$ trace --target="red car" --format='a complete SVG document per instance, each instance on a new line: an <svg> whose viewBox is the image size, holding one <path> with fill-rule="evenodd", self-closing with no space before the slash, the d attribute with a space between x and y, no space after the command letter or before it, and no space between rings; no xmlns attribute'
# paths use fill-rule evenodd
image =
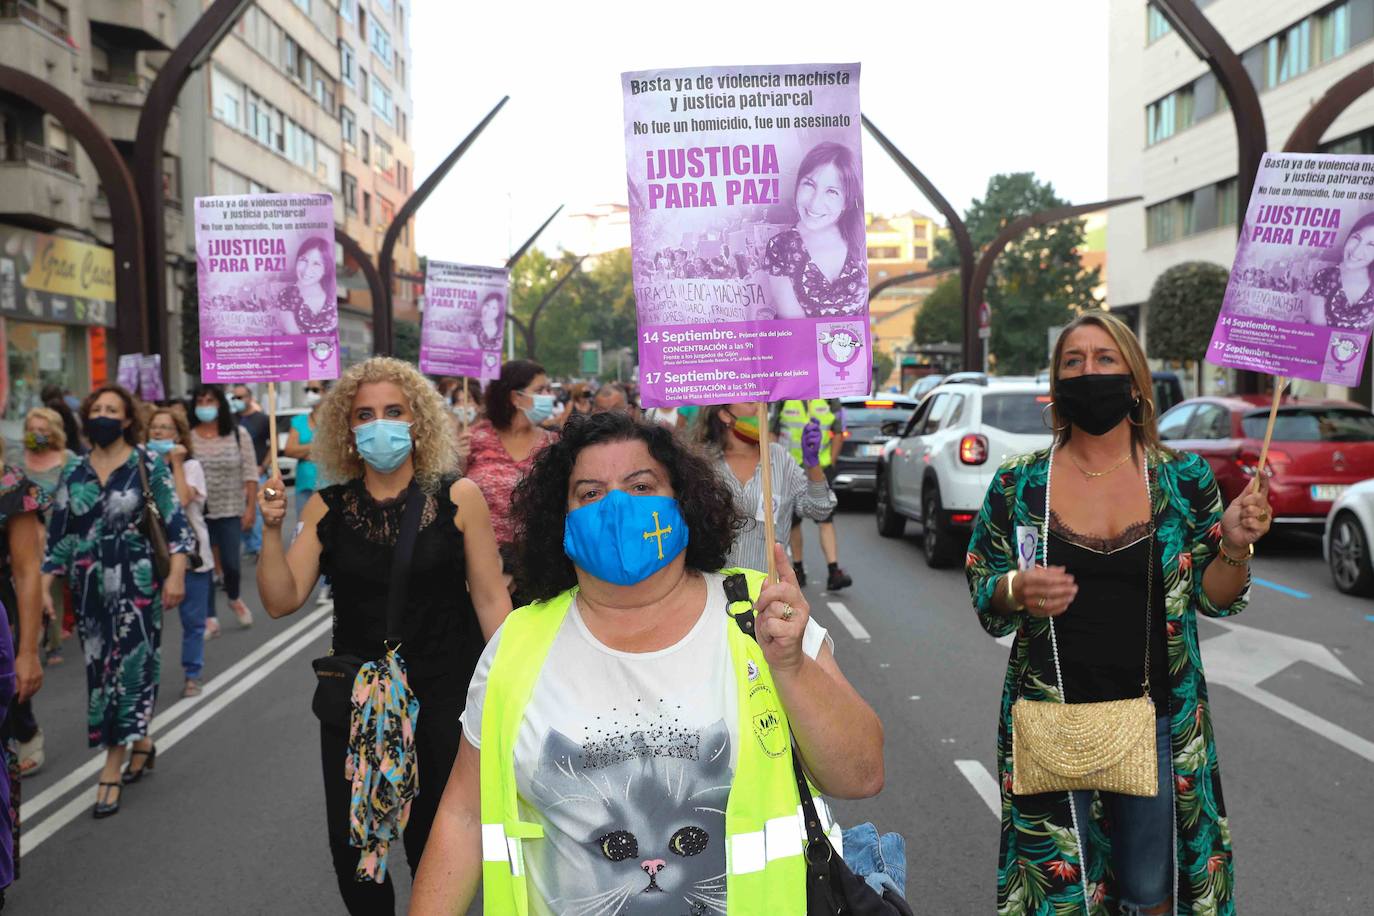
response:
<svg viewBox="0 0 1374 916"><path fill-rule="evenodd" d="M1281 401L1266 468L1275 523L1322 525L1334 500L1350 485L1374 476L1374 412L1354 402L1313 398L1285 397ZM1272 395L1243 395L1231 397L1203 397L1186 400L1166 412L1159 421L1159 434L1171 448L1198 453L1208 461L1228 505L1255 477Z"/></svg>

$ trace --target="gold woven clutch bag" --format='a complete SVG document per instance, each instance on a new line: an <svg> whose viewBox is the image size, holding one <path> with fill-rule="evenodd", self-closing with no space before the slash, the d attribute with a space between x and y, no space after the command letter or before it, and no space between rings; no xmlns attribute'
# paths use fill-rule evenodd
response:
<svg viewBox="0 0 1374 916"><path fill-rule="evenodd" d="M1157 758L1155 746L1155 706L1147 695L1129 700L1074 704L1017 699L1012 707L1013 733L1013 792L1021 796L1056 791L1095 789L1128 795L1154 797L1157 793Z"/></svg>

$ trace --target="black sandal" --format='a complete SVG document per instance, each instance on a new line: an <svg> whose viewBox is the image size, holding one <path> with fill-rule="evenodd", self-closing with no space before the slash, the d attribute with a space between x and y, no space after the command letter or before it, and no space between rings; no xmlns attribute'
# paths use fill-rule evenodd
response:
<svg viewBox="0 0 1374 916"><path fill-rule="evenodd" d="M122 792L122 784L118 782L98 782L97 799L93 811L93 819L104 819L118 813L120 809L120 800L119 796ZM108 787L119 789L121 793L116 793L113 802L100 801L101 790Z"/></svg>
<svg viewBox="0 0 1374 916"><path fill-rule="evenodd" d="M146 772L154 769L156 758L156 747L154 743L149 750L132 749L130 755L130 760L123 772L121 778L123 784L127 785L139 782ZM143 766L135 770L133 766L133 760L138 754L147 758Z"/></svg>

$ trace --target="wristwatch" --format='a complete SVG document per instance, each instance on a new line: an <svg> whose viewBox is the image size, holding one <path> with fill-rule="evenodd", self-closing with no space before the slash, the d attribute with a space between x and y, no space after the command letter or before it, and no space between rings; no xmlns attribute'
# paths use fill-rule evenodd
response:
<svg viewBox="0 0 1374 916"><path fill-rule="evenodd" d="M1238 559L1230 555L1225 549L1224 544L1219 543L1218 548L1221 559L1228 565L1235 567L1242 567L1247 565L1254 556L1254 547L1253 543L1247 545L1247 552L1243 557Z"/></svg>
<svg viewBox="0 0 1374 916"><path fill-rule="evenodd" d="M1006 579L1007 598L1014 611L1025 611L1025 605L1019 602L1016 598L1014 592L1014 582L1019 572L1017 569L1013 569L1008 572Z"/></svg>

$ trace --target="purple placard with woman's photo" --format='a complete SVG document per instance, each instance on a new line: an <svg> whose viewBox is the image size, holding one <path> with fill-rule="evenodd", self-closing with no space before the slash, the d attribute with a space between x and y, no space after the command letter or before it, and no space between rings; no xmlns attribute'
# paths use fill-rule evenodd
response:
<svg viewBox="0 0 1374 916"><path fill-rule="evenodd" d="M195 198L195 215L202 377L207 382L267 382L338 378L339 368L333 201L329 194L264 194Z"/></svg>
<svg viewBox="0 0 1374 916"><path fill-rule="evenodd" d="M505 269L428 260L426 269L425 298L420 347L420 367L422 372L435 375L474 377L485 381L499 377L509 292L509 271Z"/></svg>
<svg viewBox="0 0 1374 916"><path fill-rule="evenodd" d="M635 296L638 309L641 399L646 407L868 394L872 371L862 172L858 63L694 68L622 73Z"/></svg>
<svg viewBox="0 0 1374 916"><path fill-rule="evenodd" d="M1256 178L1224 300L1206 358L1217 365L1346 386L1358 385L1374 321L1374 156L1297 153L1266 153Z"/></svg>

